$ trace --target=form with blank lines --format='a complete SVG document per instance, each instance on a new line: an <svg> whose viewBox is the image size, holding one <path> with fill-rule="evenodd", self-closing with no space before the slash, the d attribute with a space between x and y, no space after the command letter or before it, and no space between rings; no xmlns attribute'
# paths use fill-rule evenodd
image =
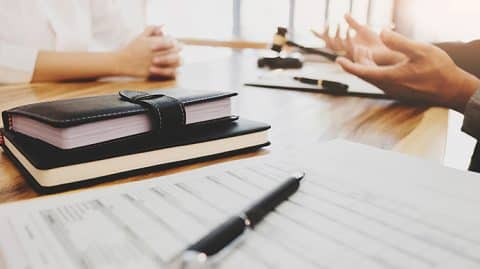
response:
<svg viewBox="0 0 480 269"><path fill-rule="evenodd" d="M6 268L175 268L185 248L203 236L229 216L238 212L279 184L292 172L301 169L307 173L298 192L281 205L253 230L249 232L212 266L221 268L480 268L480 218L471 210L479 207L471 188L480 187L477 176L438 166L434 163L422 162L400 155L344 142L332 142L291 155L259 157L212 166L188 172L145 181L10 204L0 207L0 260ZM360 159L373 163L381 159L387 164L375 171ZM341 169L342 165L349 165L348 169ZM398 171L388 171L396 166Z"/></svg>

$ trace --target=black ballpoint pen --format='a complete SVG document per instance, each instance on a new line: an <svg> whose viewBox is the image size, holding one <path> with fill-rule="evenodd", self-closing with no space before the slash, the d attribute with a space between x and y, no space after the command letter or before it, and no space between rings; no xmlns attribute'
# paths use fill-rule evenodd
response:
<svg viewBox="0 0 480 269"><path fill-rule="evenodd" d="M326 80L321 80L309 78L301 77L294 77L294 79L301 82L306 84L315 85L324 89L339 92L347 92L349 87L348 85L338 82Z"/></svg>
<svg viewBox="0 0 480 269"><path fill-rule="evenodd" d="M297 191L305 174L302 172L293 175L276 188L250 206L238 215L233 216L207 234L195 243L189 246L184 253L183 268L189 267L193 263L197 265L206 262L208 257L215 255L231 243L241 235L248 229L252 229L268 214L284 201Z"/></svg>

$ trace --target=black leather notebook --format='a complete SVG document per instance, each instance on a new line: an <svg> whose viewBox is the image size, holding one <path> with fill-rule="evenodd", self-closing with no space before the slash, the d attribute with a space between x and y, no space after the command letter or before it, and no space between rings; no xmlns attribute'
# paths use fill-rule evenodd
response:
<svg viewBox="0 0 480 269"><path fill-rule="evenodd" d="M3 136L0 141L4 150L25 175L27 179L38 192L45 193L55 192L88 185L144 172L212 158L258 149L269 144L267 131L271 126L261 123L244 119L230 118L211 123L196 124L167 132L152 132L146 133L88 146L67 150L63 150L37 139L15 132L1 129Z"/></svg>
<svg viewBox="0 0 480 269"><path fill-rule="evenodd" d="M207 91L200 91L176 88L141 92L125 90L113 95L96 96L31 104L13 108L3 112L2 116L5 129L15 131L44 141L61 149L70 149L117 139L123 137L145 133L155 130L159 132L187 125L214 121L231 116L231 108L230 99L237 94L233 92Z"/></svg>

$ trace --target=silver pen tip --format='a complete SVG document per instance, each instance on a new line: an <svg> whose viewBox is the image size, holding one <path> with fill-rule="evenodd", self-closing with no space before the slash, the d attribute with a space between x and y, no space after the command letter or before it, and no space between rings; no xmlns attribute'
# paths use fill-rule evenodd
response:
<svg viewBox="0 0 480 269"><path fill-rule="evenodd" d="M184 269L199 269L208 268L206 262L207 264L208 257L205 253L193 251L186 251L182 256L182 263L181 268Z"/></svg>
<svg viewBox="0 0 480 269"><path fill-rule="evenodd" d="M301 171L297 172L296 172L292 174L293 177L299 180L302 180L305 176L305 172L299 172Z"/></svg>

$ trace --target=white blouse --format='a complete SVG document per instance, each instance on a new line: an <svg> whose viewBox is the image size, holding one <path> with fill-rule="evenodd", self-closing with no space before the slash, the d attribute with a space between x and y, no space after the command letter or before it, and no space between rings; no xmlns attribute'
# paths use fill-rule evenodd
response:
<svg viewBox="0 0 480 269"><path fill-rule="evenodd" d="M38 52L42 50L57 51L102 51L115 49L124 45L142 31L145 25L146 15L146 0L19 0L0 0L0 83L26 83L31 81Z"/></svg>

